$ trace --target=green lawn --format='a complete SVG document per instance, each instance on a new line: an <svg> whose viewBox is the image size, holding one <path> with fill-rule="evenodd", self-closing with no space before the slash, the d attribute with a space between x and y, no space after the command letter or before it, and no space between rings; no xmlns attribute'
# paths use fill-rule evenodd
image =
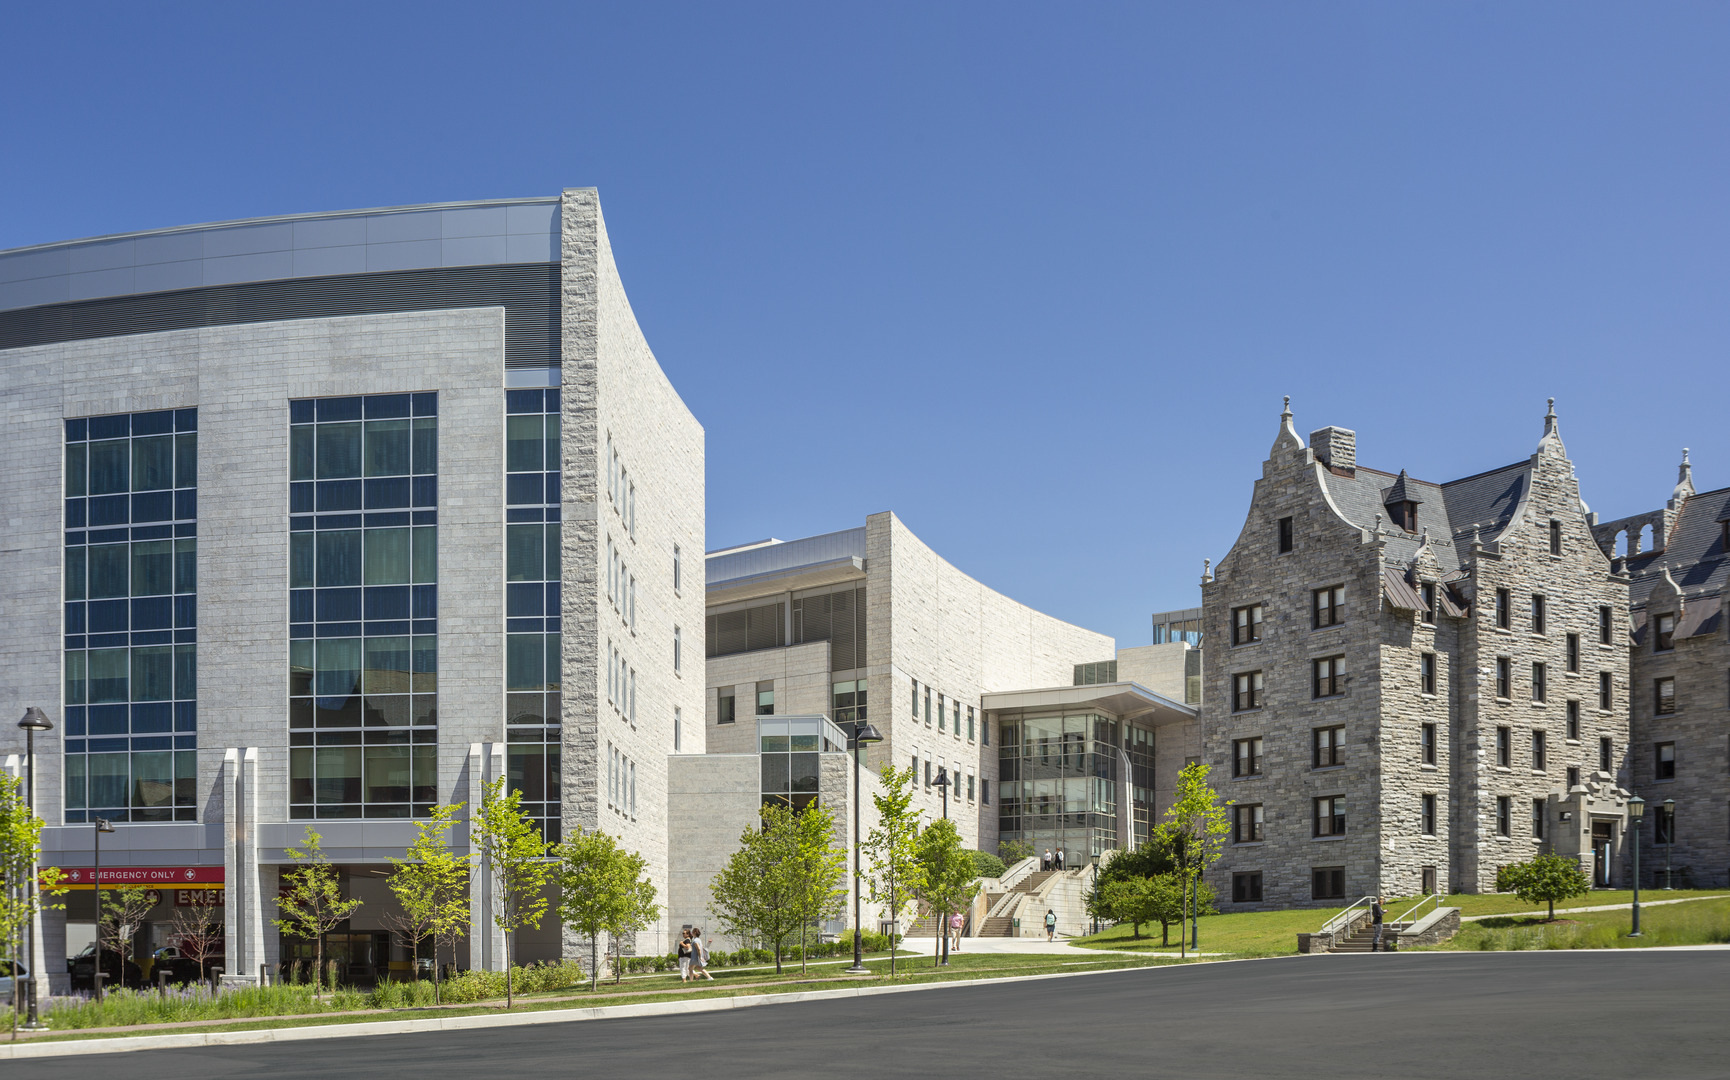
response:
<svg viewBox="0 0 1730 1080"><path fill-rule="evenodd" d="M1630 910L1565 914L1559 909L1556 922L1548 923L1543 917L1519 916L1492 917L1464 925L1459 935L1433 949L1453 951L1654 947L1730 943L1730 898L1654 907L1641 906L1642 938L1627 937L1631 924ZM1642 892L1643 901L1652 894Z"/></svg>

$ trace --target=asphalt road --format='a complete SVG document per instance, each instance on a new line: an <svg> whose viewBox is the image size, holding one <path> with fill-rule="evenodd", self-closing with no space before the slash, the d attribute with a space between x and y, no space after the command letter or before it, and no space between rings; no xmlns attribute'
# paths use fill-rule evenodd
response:
<svg viewBox="0 0 1730 1080"><path fill-rule="evenodd" d="M377 1080L382 1077L488 1077L725 1078L992 1077L1356 1078L1509 1077L1523 1080L1651 1077L1667 1080L1730 1076L1730 952L1629 951L1347 955L1130 971L1063 979L781 1005L675 1017L596 1021L462 1032L342 1039L9 1062L2 1071L8 1080L113 1074L131 1080L176 1080L213 1076L258 1076L276 1080Z"/></svg>

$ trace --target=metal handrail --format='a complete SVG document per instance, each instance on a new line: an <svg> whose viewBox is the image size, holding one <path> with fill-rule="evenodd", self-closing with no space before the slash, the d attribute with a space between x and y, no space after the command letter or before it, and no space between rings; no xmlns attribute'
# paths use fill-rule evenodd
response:
<svg viewBox="0 0 1730 1080"><path fill-rule="evenodd" d="M1434 902L1439 909L1445 894L1437 893L1425 896L1403 914L1392 921L1401 924L1409 924L1416 920L1409 918L1419 911L1426 905Z"/></svg>
<svg viewBox="0 0 1730 1080"><path fill-rule="evenodd" d="M1341 929L1349 925L1354 911L1367 905L1372 905L1376 900L1376 896L1365 896L1356 901L1331 918L1317 933L1323 934L1336 933Z"/></svg>

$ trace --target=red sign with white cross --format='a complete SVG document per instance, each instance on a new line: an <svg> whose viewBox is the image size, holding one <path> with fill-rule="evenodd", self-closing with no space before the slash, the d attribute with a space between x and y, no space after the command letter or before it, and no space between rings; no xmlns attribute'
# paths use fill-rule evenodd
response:
<svg viewBox="0 0 1730 1080"><path fill-rule="evenodd" d="M100 872L100 881L103 888L221 888L226 880L224 866L212 866L173 866L169 867L103 866ZM93 889L97 877L92 867L62 867L60 884L73 889Z"/></svg>

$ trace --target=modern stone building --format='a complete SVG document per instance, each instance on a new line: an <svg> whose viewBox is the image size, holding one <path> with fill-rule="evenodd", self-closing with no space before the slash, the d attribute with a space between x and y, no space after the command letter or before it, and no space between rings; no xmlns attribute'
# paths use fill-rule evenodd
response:
<svg viewBox="0 0 1730 1080"><path fill-rule="evenodd" d="M1549 849L1578 856L1599 882L1622 884L1628 756L1627 580L1596 543L1552 409L1535 453L1506 467L1440 484L1360 466L1353 431L1328 426L1300 440L1287 408L1238 540L1203 583L1205 699L1201 711L1203 753L1233 807L1235 834L1212 879L1224 903L1247 906L1308 906L1365 896L1492 890L1497 868Z"/></svg>
<svg viewBox="0 0 1730 1080"><path fill-rule="evenodd" d="M647 857L657 888L667 891L666 761L674 748L701 750L703 613L704 437L639 332L617 273L596 192L576 188L548 198L305 215L155 231L0 252L0 392L9 444L0 489L9 535L0 559L8 626L0 642L0 698L47 711L57 728L36 742L37 795L50 863L87 869L98 817L116 823L101 852L107 867L224 889L229 973L250 974L280 957L272 924L283 853L313 825L364 907L332 950L361 979L403 962L383 931L382 860L400 854L430 803L474 802L483 783L506 776L553 837L578 826L604 828ZM504 960L477 876L475 925L461 963L497 968ZM87 890L44 927L48 956L94 911ZM523 960L560 954L556 922L519 942ZM20 732L6 725L0 750L22 751ZM644 933L641 948L662 948L664 925ZM182 890L166 889L158 923Z"/></svg>
<svg viewBox="0 0 1730 1080"><path fill-rule="evenodd" d="M1696 493L1686 450L1671 498L1658 510L1599 524L1595 531L1606 553L1631 576L1632 654L1632 784L1648 802L1641 873L1647 884L1665 884L1666 866L1676 886L1716 887L1730 882L1730 644L1724 602L1730 577L1730 489Z"/></svg>

